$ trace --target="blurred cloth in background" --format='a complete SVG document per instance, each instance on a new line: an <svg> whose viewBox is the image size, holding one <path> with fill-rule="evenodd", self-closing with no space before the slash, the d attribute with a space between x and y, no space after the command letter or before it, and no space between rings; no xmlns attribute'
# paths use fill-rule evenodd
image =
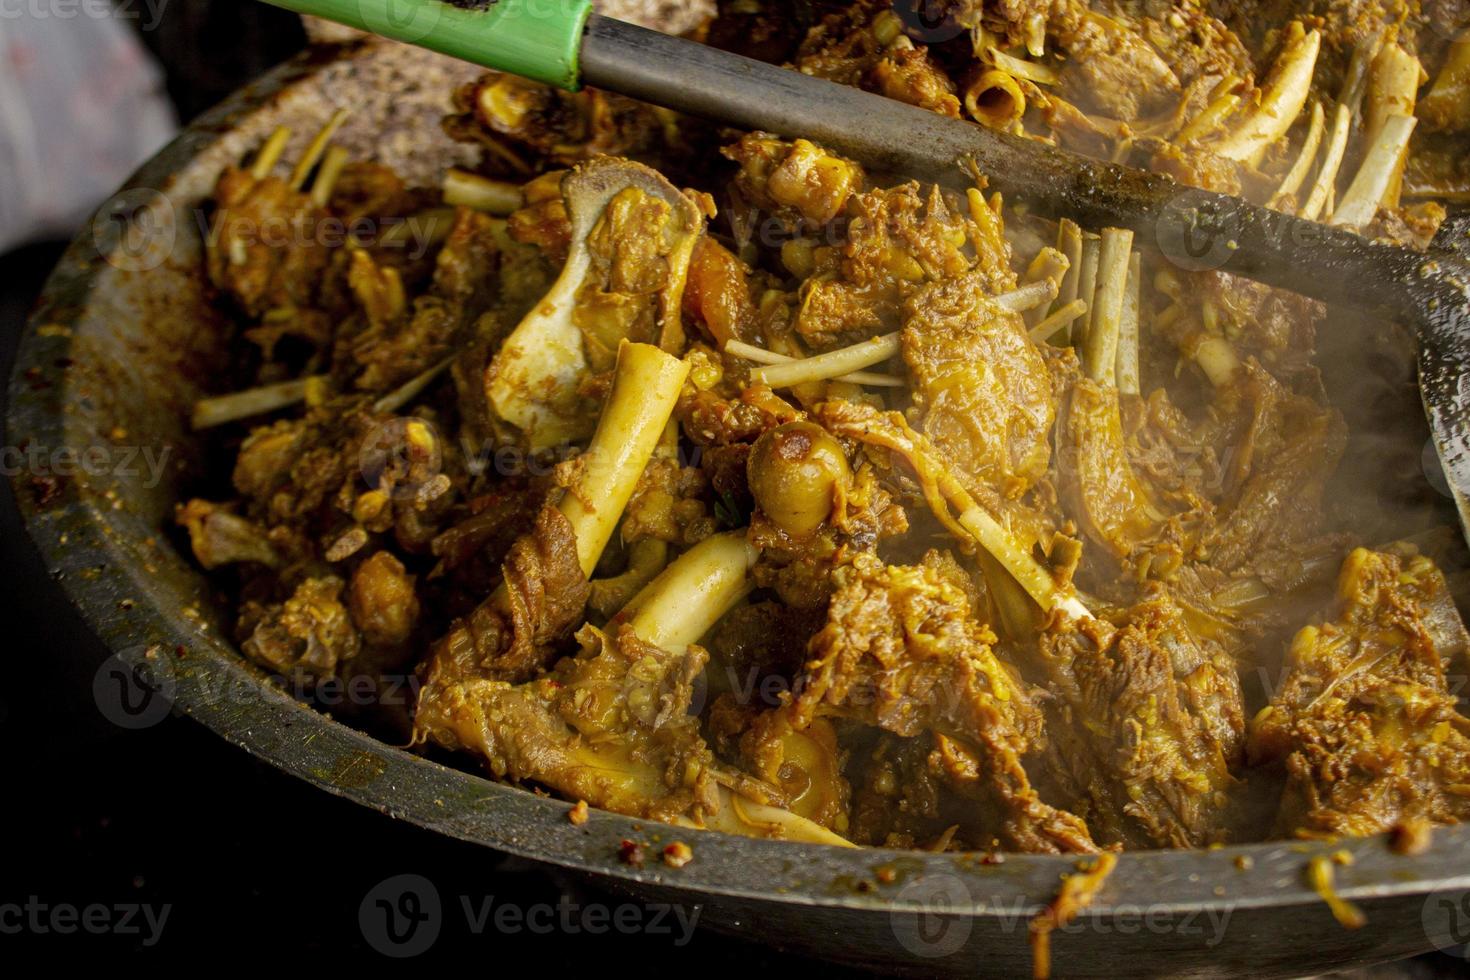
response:
<svg viewBox="0 0 1470 980"><path fill-rule="evenodd" d="M131 21L151 16L140 5L131 17L111 13L105 5L33 3L0 18L0 175L0 253L29 241L72 234L107 196L176 132L176 115L164 92L163 74L137 38Z"/></svg>
<svg viewBox="0 0 1470 980"><path fill-rule="evenodd" d="M131 0L110 7L105 0L31 0L0 11L0 176L0 254L23 243L49 238L70 238L100 204L175 134L179 120L186 122L302 48L306 36L294 14L247 0Z"/></svg>

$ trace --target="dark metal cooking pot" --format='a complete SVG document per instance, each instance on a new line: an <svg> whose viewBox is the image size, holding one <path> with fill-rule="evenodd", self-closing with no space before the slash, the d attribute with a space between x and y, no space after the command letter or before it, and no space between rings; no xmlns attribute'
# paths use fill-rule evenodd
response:
<svg viewBox="0 0 1470 980"><path fill-rule="evenodd" d="M358 157L377 159L425 182L464 151L449 143L438 127L448 93L469 68L372 43L314 51L281 68L202 119L140 172L68 251L50 280L23 342L10 389L7 445L40 452L59 465L15 477L15 494L42 557L121 665L144 672L168 703L269 764L389 816L490 848L581 871L643 898L701 906L701 923L774 946L847 963L917 974L1014 975L1029 971L1028 919L1053 898L1073 859L1016 855L994 865L963 856L872 850L851 851L678 830L695 851L692 863L677 871L652 858L641 868L619 860L620 841L672 840L671 829L597 811L583 827L567 820L568 805L456 770L375 740L293 700L237 654L206 580L166 533L179 484L199 472L203 452L183 422L203 380L220 367L227 348L226 324L206 305L198 209L221 171L283 123L305 140L340 103L354 110L339 139ZM1470 941L1470 831L1470 826L1439 830L1426 852L1395 855L1384 838L1322 844L1256 843L1215 850L1125 853L1091 909L1053 939L1055 975L1300 975L1393 959ZM1350 931L1339 924L1305 878L1310 858L1341 850L1354 860L1336 871L1338 891L1366 912L1367 926ZM169 454L160 480L133 447Z"/></svg>

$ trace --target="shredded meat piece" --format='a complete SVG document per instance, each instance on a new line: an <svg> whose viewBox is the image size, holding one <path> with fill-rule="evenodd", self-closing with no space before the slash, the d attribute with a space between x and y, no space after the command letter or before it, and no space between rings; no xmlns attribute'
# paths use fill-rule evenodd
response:
<svg viewBox="0 0 1470 980"><path fill-rule="evenodd" d="M463 677L485 677L511 681L523 680L545 666L556 645L567 638L580 622L590 589L577 559L575 535L565 517L553 507L542 508L531 532L515 541L502 567L505 592L489 598L465 618L455 623L430 656L430 684L446 684Z"/></svg>
<svg viewBox="0 0 1470 980"><path fill-rule="evenodd" d="M1127 29L1117 19L1089 12L1077 18L1075 27L1062 33L1059 39L1070 55L1062 73L1063 91L1069 100L1113 118L1130 121L1171 107L1181 88L1179 78L1160 54L1139 34Z"/></svg>
<svg viewBox="0 0 1470 980"><path fill-rule="evenodd" d="M236 490L246 498L250 516L269 522L295 522L319 510L348 478L348 461L335 444L376 426L376 420L339 405L328 405L308 412L303 418L282 421L255 429L243 443L234 467L233 482Z"/></svg>
<svg viewBox="0 0 1470 980"><path fill-rule="evenodd" d="M1038 659L1056 699L1049 703L1047 730L1053 742L1047 761L1048 774L1062 789L1070 808L1084 815L1102 842L1130 847L1207 845L1227 839L1231 825L1231 795L1237 782L1231 772L1243 761L1244 720L1241 691L1233 660L1192 634L1180 609L1161 594L1127 611L1117 627L1105 620L1053 622L1041 638Z"/></svg>
<svg viewBox="0 0 1470 980"><path fill-rule="evenodd" d="M1280 692L1252 723L1249 747L1253 763L1283 763L1288 780L1277 821L1277 833L1309 837L1368 836L1414 820L1446 825L1470 818L1470 720L1460 714L1446 678L1447 669L1465 656L1470 640L1450 598L1443 576L1429 560L1407 548L1381 554L1358 548L1343 564L1334 619L1303 629L1292 642L1286 679Z"/></svg>
<svg viewBox="0 0 1470 980"><path fill-rule="evenodd" d="M1250 366L1239 392L1248 407L1249 426L1230 463L1236 478L1221 509L1220 521L1209 543L1211 565L1224 571L1235 571L1264 555L1285 553L1306 543L1319 533L1322 523L1321 502L1326 482L1342 455L1346 434L1340 414L1308 398L1286 392L1274 378L1254 364Z"/></svg>
<svg viewBox="0 0 1470 980"><path fill-rule="evenodd" d="M677 459L662 458L653 460L645 470L626 509L621 533L623 542L630 545L643 539L654 539L680 546L693 546L714 533L715 523L703 499L707 491L706 477L701 469L680 465Z"/></svg>
<svg viewBox="0 0 1470 980"><path fill-rule="evenodd" d="M901 738L880 732L872 752L862 760L861 781L853 789L852 837L856 842L871 846L914 848L942 839L947 829L975 821L974 805L946 792L943 766L932 735L926 733L914 738ZM963 838L959 844L985 845Z"/></svg>
<svg viewBox="0 0 1470 980"><path fill-rule="evenodd" d="M493 222L487 215L461 208L449 237L438 256L432 286L410 306L403 302L401 286L384 285L385 274L396 280L396 273L378 268L364 251L356 253L350 280L368 321L362 331L344 339L343 365L355 374L354 384L360 390L383 393L407 381L445 359L456 343L465 341L475 320L488 311L495 297L495 283L500 251Z"/></svg>
<svg viewBox="0 0 1470 980"><path fill-rule="evenodd" d="M1046 364L1028 336L1022 318L989 301L985 296L986 274L976 271L926 287L908 302L903 337L903 357L915 384L914 401L920 416L919 428L950 459L973 493L985 494L984 487L998 488L1004 497L1018 498L1046 473L1051 454L1050 437L1056 411Z"/></svg>
<svg viewBox="0 0 1470 980"><path fill-rule="evenodd" d="M697 646L678 656L641 642L626 625L612 638L588 626L580 635L582 654L561 660L549 675L520 685L478 677L448 682L431 681L421 695L416 720L416 738L481 754L494 776L546 785L563 795L618 812L651 819L696 821L719 809L715 761L699 734L699 719L686 714L695 683L708 656Z"/></svg>
<svg viewBox="0 0 1470 980"><path fill-rule="evenodd" d="M805 685L791 707L797 728L823 714L854 719L908 738L929 730L964 744L982 760L965 779L1004 809L1003 824L995 829L1015 848L1060 852L1094 848L1083 821L1043 804L1030 784L1020 757L1041 734L1041 715L1028 690L993 653L994 635L973 621L966 596L931 568L885 566L875 559L860 555L851 566L833 573L839 587L829 607L827 627L813 639Z"/></svg>
<svg viewBox="0 0 1470 980"><path fill-rule="evenodd" d="M973 267L986 273L982 281L992 295L1014 286L1015 278L1008 265L1009 250L995 218L984 227L952 209L936 186L925 195L916 183L854 195L850 203L846 242L824 255L815 275L803 285L796 331L818 348L851 343L901 326L905 301L925 285L965 273ZM979 253L973 259L966 248Z"/></svg>

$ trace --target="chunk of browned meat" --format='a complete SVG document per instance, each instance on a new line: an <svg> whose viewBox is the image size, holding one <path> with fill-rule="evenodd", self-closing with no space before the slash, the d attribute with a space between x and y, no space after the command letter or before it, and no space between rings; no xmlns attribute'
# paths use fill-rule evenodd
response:
<svg viewBox="0 0 1470 980"><path fill-rule="evenodd" d="M330 256L319 232L328 212L314 203L309 195L292 189L288 183L272 176L258 181L250 172L231 168L222 175L214 193L218 208L205 249L210 282L232 298L250 319L259 319L271 310L305 310L315 306Z"/></svg>
<svg viewBox="0 0 1470 980"><path fill-rule="evenodd" d="M902 354L914 383L913 398L920 419L918 427L948 458L973 494L988 496L984 488L993 488L1009 499L1019 498L1046 474L1051 454L1051 429L1057 413L1046 362L1028 336L1023 319L987 298L988 275L979 270L927 286L906 304Z"/></svg>
<svg viewBox="0 0 1470 980"><path fill-rule="evenodd" d="M455 347L466 343L476 320L489 309L494 300L500 252L495 224L488 215L460 208L447 241L437 257L431 288L407 305L393 269L379 269L363 251L355 254L348 280L366 316L366 329L343 339L337 370L353 375L353 385L362 391L385 392L406 382L444 360Z"/></svg>
<svg viewBox="0 0 1470 980"><path fill-rule="evenodd" d="M372 417L340 405L312 408L301 418L284 420L254 429L244 442L236 458L232 483L247 502L248 514L267 525L302 520L327 504L353 473L354 462L342 448L363 432L373 431L377 423Z"/></svg>
<svg viewBox="0 0 1470 980"><path fill-rule="evenodd" d="M290 598L280 605L261 606L247 602L241 615L242 650L253 660L276 673L310 683L334 677L345 663L358 655L363 642L341 597L346 583L334 576L306 579L299 584Z"/></svg>
<svg viewBox="0 0 1470 980"><path fill-rule="evenodd" d="M501 174L531 176L553 166L570 166L602 155L621 156L651 162L666 146L671 130L656 108L622 96L590 88L574 94L510 74L489 73L454 93L454 113L445 119L445 130L452 138L485 147L487 167Z"/></svg>
<svg viewBox="0 0 1470 980"><path fill-rule="evenodd" d="M366 560L354 571L349 590L349 606L354 622L368 643L383 646L396 646L405 643L412 635L420 614L420 607L413 576L409 575L401 561L390 552L381 550Z"/></svg>
<svg viewBox="0 0 1470 980"><path fill-rule="evenodd" d="M907 48L895 48L878 61L865 81L865 87L894 100L927 109L938 114L958 119L961 115L961 103L955 93L954 83L930 57L927 48L911 47Z"/></svg>
<svg viewBox="0 0 1470 980"><path fill-rule="evenodd" d="M1069 55L1062 73L1062 90L1069 100L1113 118L1128 121L1172 108L1181 88L1179 79L1171 67L1143 37L1120 20L1100 14L1088 12L1076 20L1075 26L1063 32L1059 40Z"/></svg>
<svg viewBox="0 0 1470 980"><path fill-rule="evenodd" d="M252 562L274 568L280 565L281 561L265 530L257 524L235 514L226 506L197 499L176 507L175 522L188 530L193 554L204 568L212 570L228 564Z"/></svg>
<svg viewBox="0 0 1470 980"><path fill-rule="evenodd" d="M684 313L695 323L701 325L719 349L732 340L751 342L761 339L756 334L757 312L754 294L763 283L738 257L710 237L702 237L696 245L691 260L683 301Z"/></svg>
<svg viewBox="0 0 1470 980"><path fill-rule="evenodd" d="M700 736L698 718L686 713L707 654L696 646L677 656L641 642L627 625L613 638L589 627L581 633L582 654L562 659L548 676L519 685L480 676L429 684L421 694L415 723L417 739L482 755L494 776L543 785L568 798L634 816L669 821L698 821L720 808L713 757Z"/></svg>
<svg viewBox="0 0 1470 980"><path fill-rule="evenodd" d="M982 205L974 216L953 209L936 186L925 193L916 182L855 194L849 203L846 240L831 250L819 249L816 273L802 285L796 331L816 348L854 342L903 325L905 301L929 283L939 282L976 269L982 275L976 280L990 296L1012 288L1016 280L1009 266L1009 248L1001 232L998 216Z"/></svg>
<svg viewBox="0 0 1470 980"><path fill-rule="evenodd" d="M1308 837L1368 836L1411 821L1450 825L1470 818L1470 720L1460 714L1446 679L1447 668L1463 659L1470 642L1441 574L1430 560L1405 547L1384 554L1357 549L1345 561L1339 578L1337 612L1332 620L1302 629L1291 644L1286 681L1278 694L1251 724L1250 752L1253 763L1284 763L1288 782L1276 824L1278 834Z"/></svg>
<svg viewBox="0 0 1470 980"><path fill-rule="evenodd" d="M567 519L554 506L541 509L532 531L515 541L503 565L504 590L487 599L466 618L456 621L430 656L429 687L451 684L462 678L479 677L510 681L524 680L545 666L555 647L582 623L589 587L578 560L575 536Z"/></svg>
<svg viewBox="0 0 1470 980"><path fill-rule="evenodd" d="M1232 794L1237 782L1231 771L1243 761L1244 717L1239 681L1231 658L1192 634L1181 610L1161 594L1124 612L1117 626L1103 619L1053 622L1043 634L1038 652L1039 663L1056 698L1048 706L1048 731L1052 739L1045 766L1072 808L1086 817L1102 842L1133 847L1199 847L1227 839L1234 816Z"/></svg>
<svg viewBox="0 0 1470 980"><path fill-rule="evenodd" d="M853 791L851 835L854 841L863 845L908 848L933 845L952 827L961 829L950 836L961 844L977 848L985 846L960 833L974 819L973 806L947 792L942 763L931 734L906 739L880 732L874 747L855 760L858 765Z"/></svg>
<svg viewBox="0 0 1470 980"><path fill-rule="evenodd" d="M826 151L806 140L788 142L763 133L751 133L722 152L740 167L734 186L747 202L770 213L795 228L815 229L827 225L843 214L851 197L863 189L866 179L863 169L856 163Z"/></svg>
<svg viewBox="0 0 1470 980"><path fill-rule="evenodd" d="M1232 573L1258 560L1279 564L1279 554L1303 546L1321 533L1323 523L1322 494L1345 449L1346 430L1340 413L1305 396L1289 392L1267 372L1251 362L1235 393L1243 402L1249 425L1236 443L1230 463L1231 485L1220 507L1220 521L1207 543L1211 566Z"/></svg>
<svg viewBox="0 0 1470 980"><path fill-rule="evenodd" d="M1014 848L1059 852L1094 850L1086 825L1079 818L1046 805L1031 786L1020 757L1041 737L1041 714L1028 690L993 653L994 634L973 620L966 595L933 566L888 566L866 554L833 575L838 587L829 607L827 626L811 642L811 657L800 693L791 706L795 727L821 715L850 718L908 738L930 731L961 743L979 759L967 780L975 792L995 804L1002 816L991 830Z"/></svg>

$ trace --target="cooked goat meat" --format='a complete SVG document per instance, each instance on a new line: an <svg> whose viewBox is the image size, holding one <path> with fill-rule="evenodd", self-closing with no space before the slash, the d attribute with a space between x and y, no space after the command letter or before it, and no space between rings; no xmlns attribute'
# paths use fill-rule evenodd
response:
<svg viewBox="0 0 1470 980"><path fill-rule="evenodd" d="M931 731L967 745L982 760L974 777L976 789L996 801L1004 814L995 831L1012 846L1063 852L1093 849L1086 827L1079 819L1043 804L1030 784L1020 759L1041 736L1041 715L1029 691L993 653L994 635L974 621L965 595L931 567L894 567L861 555L850 566L833 573L838 586L829 608L827 625L811 642L811 657L800 693L792 704L793 721L798 729L815 717L832 716L856 720L907 738Z"/></svg>
<svg viewBox="0 0 1470 980"><path fill-rule="evenodd" d="M691 546L715 533L715 522L705 501L708 489L704 473L698 468L682 465L676 458L655 459L645 470L626 510L621 535L624 543L630 545L642 540L651 539L682 547Z"/></svg>
<svg viewBox="0 0 1470 980"><path fill-rule="evenodd" d="M884 24L877 24L885 4L871 0L860 0L827 13L807 34L794 59L794 66L804 73L855 87L867 87L862 84L886 52L903 34L901 21L897 18L884 18Z"/></svg>
<svg viewBox="0 0 1470 980"><path fill-rule="evenodd" d="M348 592L348 604L353 620L367 643L385 647L395 647L406 643L414 633L421 611L413 576L408 574L402 562L389 551L379 551L359 565L353 574Z"/></svg>
<svg viewBox="0 0 1470 980"><path fill-rule="evenodd" d="M347 440L350 430L373 427L369 421L365 426L354 421L355 414L342 415L340 405L313 408L303 418L284 420L253 430L242 445L234 467L233 485L249 503L249 514L261 517L266 523L294 522L318 511L341 487L348 474L348 461L336 443Z"/></svg>
<svg viewBox="0 0 1470 980"><path fill-rule="evenodd" d="M914 384L913 396L921 430L951 461L975 494L994 487L1005 498L1017 499L1046 474L1051 454L1051 429L1057 413L1046 363L1028 335L1022 318L986 298L986 273L975 271L928 286L908 301L903 338L904 359Z"/></svg>
<svg viewBox="0 0 1470 980"><path fill-rule="evenodd" d="M533 525L537 515L547 502L550 488L546 481L507 480L492 491L468 501L469 516L457 521L438 535L431 544L432 554L439 559L444 572L455 574L475 560L487 556L498 572L500 562L526 527Z"/></svg>
<svg viewBox="0 0 1470 980"><path fill-rule="evenodd" d="M605 154L645 160L666 148L669 136L668 113L618 95L593 89L570 93L513 75L491 73L455 92L454 113L445 120L445 129L453 138L485 147L488 168L507 175L529 177L550 167L567 167Z"/></svg>
<svg viewBox="0 0 1470 980"><path fill-rule="evenodd" d="M595 373L610 370L622 340L669 346L683 346L679 315L694 238L680 233L680 220L666 200L632 187L615 196L586 242L592 257L592 278L579 297L574 321L582 333L590 365Z"/></svg>
<svg viewBox="0 0 1470 980"><path fill-rule="evenodd" d="M914 47L894 49L874 64L865 86L886 97L956 119L961 117L961 104L955 93L955 85L943 71L930 59L927 49Z"/></svg>
<svg viewBox="0 0 1470 980"><path fill-rule="evenodd" d="M810 26L800 16L800 11L785 3L752 2L748 0L720 0L718 16L709 24L706 44L772 64L784 64L792 58Z"/></svg>
<svg viewBox="0 0 1470 980"><path fill-rule="evenodd" d="M1008 247L999 232L999 220L982 205L977 214L987 225L953 211L937 187L926 193L913 183L884 190L874 190L854 195L849 203L846 241L819 257L816 273L803 285L796 331L818 349L856 341L902 326L905 301L928 283L939 282L977 267L994 294L1015 284L1008 266Z"/></svg>
<svg viewBox="0 0 1470 980"><path fill-rule="evenodd" d="M562 184L568 170L554 170L533 179L522 187L522 207L513 212L507 220L507 232L516 242L537 248L552 262L558 265L564 264L571 245L572 229L562 193Z"/></svg>
<svg viewBox="0 0 1470 980"><path fill-rule="evenodd" d="M1287 782L1275 830L1282 835L1325 838L1369 835L1415 821L1446 824L1470 819L1470 720L1460 713L1445 676L1450 666L1460 664L1470 643L1442 575L1429 560L1409 549L1380 553L1357 549L1345 561L1339 578L1337 608L1333 619L1303 629L1292 642L1286 679L1279 693L1251 724L1250 753L1253 763L1284 763Z"/></svg>
<svg viewBox="0 0 1470 980"><path fill-rule="evenodd" d="M405 383L446 358L456 345L466 342L475 320L491 308L500 250L493 220L477 212L460 208L448 238L437 259L431 289L407 305L395 269L379 269L363 251L356 254L350 280L366 317L366 329L343 340L345 368L353 373L355 388L380 394Z"/></svg>
<svg viewBox="0 0 1470 980"><path fill-rule="evenodd" d="M1047 776L1060 787L1064 804L1086 818L1100 842L1135 847L1195 847L1228 840L1234 817L1231 798L1237 782L1232 772L1243 760L1244 719L1240 686L1232 660L1191 633L1184 614L1162 594L1124 612L1117 626L1103 619L1052 624L1042 636L1037 659L1055 699L1048 702Z"/></svg>
<svg viewBox="0 0 1470 980"><path fill-rule="evenodd" d="M1252 73L1253 61L1241 40L1223 21L1207 12L1198 0L1173 0L1168 4L1161 4L1158 14L1138 18L1136 24L1139 34L1169 67L1182 85L1187 86L1201 78L1221 78L1231 74L1242 76ZM1147 12L1150 5L1142 5Z"/></svg>
<svg viewBox="0 0 1470 980"><path fill-rule="evenodd" d="M732 340L752 342L760 339L757 333L758 316L757 293L762 284L760 278L734 254L711 238L703 237L696 246L690 264L689 281L684 294L684 311L693 323L703 327L707 336L720 348Z"/></svg>
<svg viewBox="0 0 1470 980"><path fill-rule="evenodd" d="M1288 392L1266 372L1254 364L1248 366L1237 393L1247 414L1248 426L1237 445L1230 464L1234 480L1220 509L1219 523L1208 543L1210 565L1227 572L1241 569L1253 560L1290 551L1317 536L1323 524L1320 504L1325 486L1342 455L1346 435L1340 414L1306 397Z"/></svg>
<svg viewBox="0 0 1470 980"><path fill-rule="evenodd" d="M331 210L342 219L346 227L351 228L363 221L382 221L389 218L401 218L414 212L423 204L425 195L410 188L391 168L371 162L352 162L345 166L333 187L329 203Z"/></svg>
<svg viewBox="0 0 1470 980"><path fill-rule="evenodd" d="M1407 332L1346 330L1322 304L1217 271L1184 271L1170 244L1049 219L1003 200L973 166L968 189L929 186L863 167L809 141L735 132L721 155L713 128L603 92L572 93L496 73L460 90L446 128L480 159L431 190L326 146L339 115L285 181L273 177L287 132L220 180L205 262L248 389L204 400L192 417L235 456L233 495L202 483L175 513L200 563L235 600L244 656L311 689L365 681L385 696L412 665L424 681L417 706L341 707L350 724L481 757L495 776L627 814L729 832L823 843L1046 853L1212 845L1278 834L1317 837L1470 820L1470 728L1446 679L1470 669L1470 641L1448 593L1469 566L1450 501L1426 483ZM1459 0L1246 0L722 1L709 40L927 110L1235 194L1286 213L1425 249L1462 191L1470 44L1451 25ZM377 239L266 241L252 230L327 219L389 227L412 222ZM1355 543L1414 541L1350 557L1328 618L1287 639L1331 600L1335 573ZM1202 215L1184 245L1229 245Z"/></svg>
<svg viewBox="0 0 1470 980"><path fill-rule="evenodd" d="M1068 100L1114 119L1131 121L1171 108L1181 89L1180 80L1168 63L1144 37L1115 18L1088 11L1076 19L1075 25L1061 33L1058 39L1069 55L1062 76L1062 89Z"/></svg>
<svg viewBox="0 0 1470 980"><path fill-rule="evenodd" d="M972 837L968 831L978 823L975 804L956 795L946 787L944 760L936 744L936 737L927 733L913 738L902 738L879 732L874 746L866 756L858 759L860 779L853 787L851 834L856 842L870 846L901 848L931 848L937 845L982 849L990 842Z"/></svg>
<svg viewBox="0 0 1470 980"><path fill-rule="evenodd" d="M641 642L627 626L611 637L589 627L580 634L584 649L578 656L561 659L549 675L520 685L473 675L448 683L429 683L421 697L416 718L417 737L451 748L478 752L496 777L544 785L569 798L633 816L670 821L699 821L720 808L713 756L699 734L699 720L687 713L694 686L708 656L697 646L678 656Z"/></svg>
<svg viewBox="0 0 1470 980"><path fill-rule="evenodd" d="M258 320L272 310L309 310L315 306L331 256L318 233L329 212L314 202L310 194L293 189L289 183L276 177L257 178L249 171L230 168L221 177L215 191L216 211L206 249L209 275L214 286L228 295L250 319Z"/></svg>
<svg viewBox="0 0 1470 980"><path fill-rule="evenodd" d="M281 564L281 559L264 528L235 514L228 507L196 499L176 507L175 522L188 530L193 554L205 569L212 570L229 564L252 562L274 568Z"/></svg>
<svg viewBox="0 0 1470 980"><path fill-rule="evenodd" d="M770 213L794 229L816 230L831 223L844 213L851 197L862 190L866 181L865 173L858 164L825 151L806 140L788 142L760 133L753 133L723 152L740 167L734 186L749 203Z"/></svg>
<svg viewBox="0 0 1470 980"><path fill-rule="evenodd" d="M266 606L247 604L241 615L242 650L260 665L281 675L309 683L330 679L336 675L345 663L358 655L363 641L341 596L347 583L334 576L304 579L285 603Z"/></svg>
<svg viewBox="0 0 1470 980"><path fill-rule="evenodd" d="M554 507L543 507L532 531L515 541L502 567L503 589L487 599L467 617L456 622L434 648L429 658L430 686L449 684L460 678L479 677L510 681L524 680L546 665L556 644L566 640L581 622L590 587L578 561L575 535L566 517Z"/></svg>
<svg viewBox="0 0 1470 980"><path fill-rule="evenodd" d="M712 694L731 693L744 703L757 702L767 707L776 707L782 692L791 690L805 663L808 643L825 622L824 613L797 609L778 602L759 602L738 607L720 621L708 639L710 662L707 677Z"/></svg>

